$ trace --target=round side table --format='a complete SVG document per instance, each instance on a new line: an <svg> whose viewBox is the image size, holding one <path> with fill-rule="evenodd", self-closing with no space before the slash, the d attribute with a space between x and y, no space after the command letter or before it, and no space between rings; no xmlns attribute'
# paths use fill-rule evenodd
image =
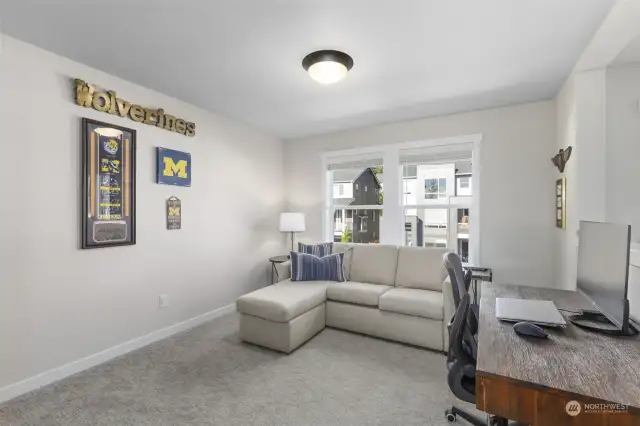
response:
<svg viewBox="0 0 640 426"><path fill-rule="evenodd" d="M286 262L290 260L289 255L278 255L280 256L275 256L270 258L269 260L272 264L271 279L272 284L274 284L274 278L278 277L278 272L276 268L276 264L280 264Z"/></svg>

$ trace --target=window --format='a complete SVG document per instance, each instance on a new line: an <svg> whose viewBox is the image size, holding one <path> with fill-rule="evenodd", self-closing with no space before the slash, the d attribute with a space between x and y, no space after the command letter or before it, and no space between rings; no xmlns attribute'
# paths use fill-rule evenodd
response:
<svg viewBox="0 0 640 426"><path fill-rule="evenodd" d="M382 182L382 161L380 157L374 156L370 159L362 158L355 158L328 165L328 184L334 187L338 183L342 183L345 188L342 196L339 189L333 191L333 196L328 204L329 211L333 218L329 227L333 235L331 239L335 242L373 243L379 243L382 214L381 192L375 182L371 192L368 192L368 187L374 178Z"/></svg>
<svg viewBox="0 0 640 426"><path fill-rule="evenodd" d="M425 180L425 199L434 199L445 198L447 194L446 188L447 188L447 178L430 178Z"/></svg>
<svg viewBox="0 0 640 426"><path fill-rule="evenodd" d="M337 182L349 182L342 197L328 195L325 202L326 214L323 224L325 235L335 241L390 244L429 247L443 247L459 253L464 260L476 262L479 237L474 220L478 199L473 192L473 173L477 176L478 169L473 159L478 158L480 135L442 139L442 140L353 149L322 154L328 187Z"/></svg>
<svg viewBox="0 0 640 426"><path fill-rule="evenodd" d="M472 190L471 173L461 174L456 175L456 196L472 196Z"/></svg>
<svg viewBox="0 0 640 426"><path fill-rule="evenodd" d="M456 237L457 243L457 253L461 258L463 262L468 262L469 254L469 208L464 208L462 209L457 209L457 233Z"/></svg>
<svg viewBox="0 0 640 426"><path fill-rule="evenodd" d="M400 155L400 165L403 169L402 182L405 218L405 245L448 248L459 253L466 262L469 258L469 216L472 199L468 197L457 197L460 184L458 173L461 170L470 172L472 167L472 149L450 152L427 149L401 150ZM407 193L416 181L423 183L424 193L421 186L417 188L417 197ZM469 174L462 177L471 177Z"/></svg>
<svg viewBox="0 0 640 426"><path fill-rule="evenodd" d="M343 182L334 182L332 186L332 193L334 199L349 199L353 197L353 186L352 182L347 182L341 181ZM342 179L346 176L337 176Z"/></svg>
<svg viewBox="0 0 640 426"><path fill-rule="evenodd" d="M361 216L360 219L360 226L359 231L362 232L367 232L368 230L368 218L365 216Z"/></svg>

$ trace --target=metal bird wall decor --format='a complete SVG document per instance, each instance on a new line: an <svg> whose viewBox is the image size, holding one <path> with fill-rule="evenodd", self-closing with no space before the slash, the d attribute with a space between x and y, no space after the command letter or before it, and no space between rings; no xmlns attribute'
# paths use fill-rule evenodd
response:
<svg viewBox="0 0 640 426"><path fill-rule="evenodd" d="M560 149L558 154L551 158L553 163L558 169L562 173L564 172L564 168L570 157L572 152L572 147L568 146L565 150Z"/></svg>

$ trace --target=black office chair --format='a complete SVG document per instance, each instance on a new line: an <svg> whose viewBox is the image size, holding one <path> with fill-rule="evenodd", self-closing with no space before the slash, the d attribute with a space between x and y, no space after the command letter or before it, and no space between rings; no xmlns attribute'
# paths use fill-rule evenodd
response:
<svg viewBox="0 0 640 426"><path fill-rule="evenodd" d="M455 308L458 308L461 298L468 293L472 276L471 270L464 271L460 257L452 251L443 255L443 263L448 272L451 284ZM471 304L472 315L470 315L468 321L472 336L476 336L478 329L478 321L479 309L477 305ZM448 325L448 330L450 330L455 318L450 318ZM473 352L473 356L476 357L476 352ZM471 339L476 343L475 338Z"/></svg>
<svg viewBox="0 0 640 426"><path fill-rule="evenodd" d="M461 400L471 403L475 403L475 372L476 360L472 353L477 352L464 347L470 343L475 345L475 341L470 334L470 330L468 326L468 318L470 310L470 297L468 293L462 296L454 316L454 320L450 332L449 351L448 374L447 378L449 387L454 395ZM451 423L455 422L458 416L463 418L473 425L478 426L487 426L487 422L457 407L453 406L445 411L446 418Z"/></svg>
<svg viewBox="0 0 640 426"><path fill-rule="evenodd" d="M452 286L455 307L457 308L463 295L467 293L469 288L471 275L469 270L466 272L470 274L467 282L460 257L454 252L444 253L443 260L444 265L447 270Z"/></svg>
<svg viewBox="0 0 640 426"><path fill-rule="evenodd" d="M476 358L473 354L477 353L477 345L469 327L470 307L470 297L468 293L463 295L456 311L450 333L449 353L452 360L447 362L448 372L447 381L452 393L458 398L466 402L475 403L476 399L475 390ZM451 423L455 422L458 416L466 420L474 426L508 426L508 420L491 415L488 422L460 408L453 406L445 411L446 419Z"/></svg>
<svg viewBox="0 0 640 426"><path fill-rule="evenodd" d="M462 296L454 315L449 336L449 356L447 360L447 367L450 371L447 375L447 382L452 393L459 399L472 404L476 403L476 355L478 351L478 346L472 332L469 322L471 315L471 296L467 293ZM490 416L488 423L484 420L455 406L445 410L445 415L450 424L455 422L459 416L475 426L508 426L508 421L502 417Z"/></svg>

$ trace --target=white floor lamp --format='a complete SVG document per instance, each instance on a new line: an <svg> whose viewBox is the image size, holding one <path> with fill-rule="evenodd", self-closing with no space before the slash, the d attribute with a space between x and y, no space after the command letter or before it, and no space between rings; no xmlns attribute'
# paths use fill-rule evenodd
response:
<svg viewBox="0 0 640 426"><path fill-rule="evenodd" d="M281 232L291 232L291 251L295 251L294 248L294 234L297 232L305 232L305 218L303 213L286 212L280 214L280 228L279 228Z"/></svg>

